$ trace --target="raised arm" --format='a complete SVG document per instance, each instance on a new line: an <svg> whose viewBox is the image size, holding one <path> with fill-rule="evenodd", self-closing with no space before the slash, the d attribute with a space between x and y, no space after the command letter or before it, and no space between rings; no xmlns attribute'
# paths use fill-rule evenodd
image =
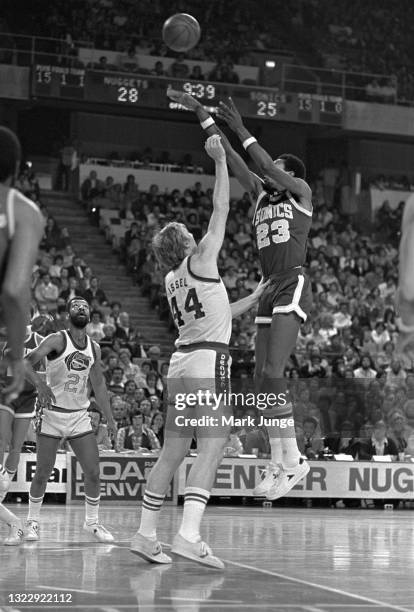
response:
<svg viewBox="0 0 414 612"><path fill-rule="evenodd" d="M245 162L241 157L233 148L225 135L208 112L204 108L200 102L187 93L177 91L169 88L167 94L169 98L195 113L199 121L201 126L207 134L209 136L217 134L221 137L221 142L226 154L228 164L232 172L244 189L248 192L251 199L255 199L262 190L260 179L251 172Z"/></svg>
<svg viewBox="0 0 414 612"><path fill-rule="evenodd" d="M293 176L287 172L276 166L272 158L245 127L240 114L230 97L228 105L220 102L218 116L228 124L231 129L235 132L253 160L257 165L264 177L272 179L293 194L294 194L311 202L312 193L310 187L303 179Z"/></svg>
<svg viewBox="0 0 414 612"><path fill-rule="evenodd" d="M243 314L249 310L257 303L261 296L264 291L269 284L271 280L264 282L262 278L261 280L253 293L237 301L230 304L232 318L235 318Z"/></svg>
<svg viewBox="0 0 414 612"><path fill-rule="evenodd" d="M219 135L213 135L207 139L205 147L207 153L215 162L215 169L216 177L213 195L213 211L210 220L207 232L199 244L196 251L192 257L192 264L194 271L199 273L204 276L209 274L217 277L217 258L224 239L226 223L229 210L229 180L226 162L226 155Z"/></svg>

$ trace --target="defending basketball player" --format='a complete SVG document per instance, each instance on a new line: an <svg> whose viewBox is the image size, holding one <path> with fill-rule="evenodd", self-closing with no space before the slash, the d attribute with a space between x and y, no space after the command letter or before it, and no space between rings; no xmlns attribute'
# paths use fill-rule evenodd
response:
<svg viewBox="0 0 414 612"><path fill-rule="evenodd" d="M206 141L206 152L215 161L216 181L213 198L213 211L206 234L198 245L189 231L180 223L170 223L154 237L153 246L157 259L168 272L165 279L166 292L179 335L170 363L168 375L168 405L165 442L159 458L149 476L145 493L139 530L132 540L131 551L152 563L170 563L172 559L163 553L156 532L161 507L173 476L189 450L194 434L197 439L198 455L188 475L184 496L184 510L181 526L173 541L172 553L211 567L222 569L224 565L200 537L200 526L203 515L230 430L229 426L223 423L221 417L230 413L230 407L222 404L213 412L209 405L186 406L182 411L175 402L179 396L186 397L199 391L213 393L228 390L230 374L229 344L232 316L238 316L250 308L259 299L264 286L260 285L253 294L231 305L217 267L217 258L222 245L229 208L229 183L225 152L218 135L214 135ZM204 416L217 419L217 425L211 427L185 422L193 418L198 419Z"/></svg>
<svg viewBox="0 0 414 612"><path fill-rule="evenodd" d="M256 340L256 388L259 393L286 394L287 404L267 409L267 416L287 419L290 424L284 431L275 426L268 427L272 456L272 460L265 470L265 477L255 490L254 495L265 495L270 501L287 494L309 471L309 465L301 456L297 445L293 419L292 405L289 399L284 373L287 361L296 344L300 324L307 319L311 303L310 285L303 268L305 261L307 240L312 220L312 192L305 180L305 168L303 162L292 154L282 154L274 161L244 126L240 115L230 98L228 105L220 102L219 115L237 135L262 174L263 179L250 172L245 162L234 150L213 119L198 101L188 94L168 89L167 94L170 98L195 112L204 130L209 134L217 133L221 135L229 166L239 181L249 194L254 208L253 222L263 277L271 281L260 300L256 322L258 326Z"/></svg>
<svg viewBox="0 0 414 612"><path fill-rule="evenodd" d="M34 372L30 372L30 379L37 388L43 407L39 422L37 436L37 460L36 471L31 485L29 499L29 510L26 527L25 540L34 541L39 540L39 520L42 503L48 480L55 463L56 455L60 441L64 438L69 442L84 472L85 504L85 515L84 530L94 536L99 542L111 542L115 539L98 520L100 494L99 461L98 448L87 409L90 403L88 396L88 383L90 382L98 405L104 413L108 423L108 429L114 433L116 428L110 408L109 399L100 363L101 358L99 345L86 335L86 326L90 319L89 304L82 298L74 297L68 303L69 329L47 336L39 346L26 357L33 367L41 360L46 359L46 383Z"/></svg>
<svg viewBox="0 0 414 612"><path fill-rule="evenodd" d="M22 441L27 430L28 420L23 418L26 423L15 420L16 412L12 404L18 397L24 386L26 370L23 358L26 333L26 323L29 317L30 307L30 290L32 270L38 253L38 247L43 233L44 221L38 208L35 204L12 187L19 168L21 157L21 149L19 141L14 133L6 128L0 126L0 271L1 293L1 315L7 331L7 340L8 350L7 357L1 364L3 372L8 368L8 376L6 380L3 374L0 380L0 520L8 524L10 532L4 543L9 546L21 543L23 533L20 520L1 504L6 495L15 471ZM3 460L5 447L10 447L12 451L4 467Z"/></svg>
<svg viewBox="0 0 414 612"><path fill-rule="evenodd" d="M399 331L399 335L397 345L397 351L401 353L412 362L409 365L410 369L414 362L414 277L413 272L414 250L414 195L411 195L407 200L404 206L401 229L401 238L399 248L399 284L396 297L396 306L398 314L397 324Z"/></svg>

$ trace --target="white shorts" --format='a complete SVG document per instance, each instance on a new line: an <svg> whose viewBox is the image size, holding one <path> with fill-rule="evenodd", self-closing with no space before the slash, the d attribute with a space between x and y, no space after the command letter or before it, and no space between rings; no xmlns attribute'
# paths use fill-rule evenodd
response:
<svg viewBox="0 0 414 612"><path fill-rule="evenodd" d="M200 390L209 390L216 393L230 391L230 377L231 359L227 348L219 349L211 342L211 348L203 348L189 351L177 349L173 354L170 361L167 380L168 396L173 398L176 393L191 393ZM208 346L208 342L203 344Z"/></svg>
<svg viewBox="0 0 414 612"><path fill-rule="evenodd" d="M54 438L60 439L64 438L68 440L83 436L92 432L91 420L88 411L83 409L78 411L56 411L52 409L45 408L42 413L39 419L38 434Z"/></svg>
<svg viewBox="0 0 414 612"><path fill-rule="evenodd" d="M202 437L226 439L230 430L227 418L233 413L228 399L230 392L230 373L231 359L227 345L201 343L190 347L180 348L171 356L167 380L168 400L168 406L165 431L167 437L187 438L190 442L195 434L198 438ZM208 404L202 399L189 402L191 395L202 392L203 399L207 397L206 390L213 394L218 403ZM196 418L197 424L189 420Z"/></svg>

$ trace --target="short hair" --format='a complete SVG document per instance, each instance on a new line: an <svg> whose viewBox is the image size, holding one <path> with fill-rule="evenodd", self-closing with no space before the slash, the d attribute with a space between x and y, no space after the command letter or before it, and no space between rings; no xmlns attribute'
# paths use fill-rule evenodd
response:
<svg viewBox="0 0 414 612"><path fill-rule="evenodd" d="M284 160L285 164L285 170L293 172L295 177L305 179L306 175L306 170L305 165L302 160L293 154L286 153L281 155L276 159Z"/></svg>
<svg viewBox="0 0 414 612"><path fill-rule="evenodd" d="M4 182L9 178L15 175L17 163L21 160L21 146L19 140L14 132L4 126L0 126L0 182Z"/></svg>
<svg viewBox="0 0 414 612"><path fill-rule="evenodd" d="M81 301L85 302L88 306L89 308L89 305L87 301L84 297L80 296L74 296L74 297L70 299L67 303L66 308L68 313L69 313L72 302L77 301ZM75 278L75 280L78 280L74 277L70 277L73 278Z"/></svg>
<svg viewBox="0 0 414 612"><path fill-rule="evenodd" d="M156 258L160 265L169 271L177 268L182 262L186 256L186 246L183 235L183 230L186 229L184 224L176 222L170 222L159 232L154 237L152 243L152 247Z"/></svg>

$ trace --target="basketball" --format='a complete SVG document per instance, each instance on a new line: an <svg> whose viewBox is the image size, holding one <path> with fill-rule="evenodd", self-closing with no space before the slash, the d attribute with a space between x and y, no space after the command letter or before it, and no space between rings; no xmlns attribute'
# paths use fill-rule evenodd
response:
<svg viewBox="0 0 414 612"><path fill-rule="evenodd" d="M183 13L179 13L172 16L164 22L162 34L165 44L174 51L181 52L187 51L196 46L200 38L201 30L198 21L191 15Z"/></svg>

